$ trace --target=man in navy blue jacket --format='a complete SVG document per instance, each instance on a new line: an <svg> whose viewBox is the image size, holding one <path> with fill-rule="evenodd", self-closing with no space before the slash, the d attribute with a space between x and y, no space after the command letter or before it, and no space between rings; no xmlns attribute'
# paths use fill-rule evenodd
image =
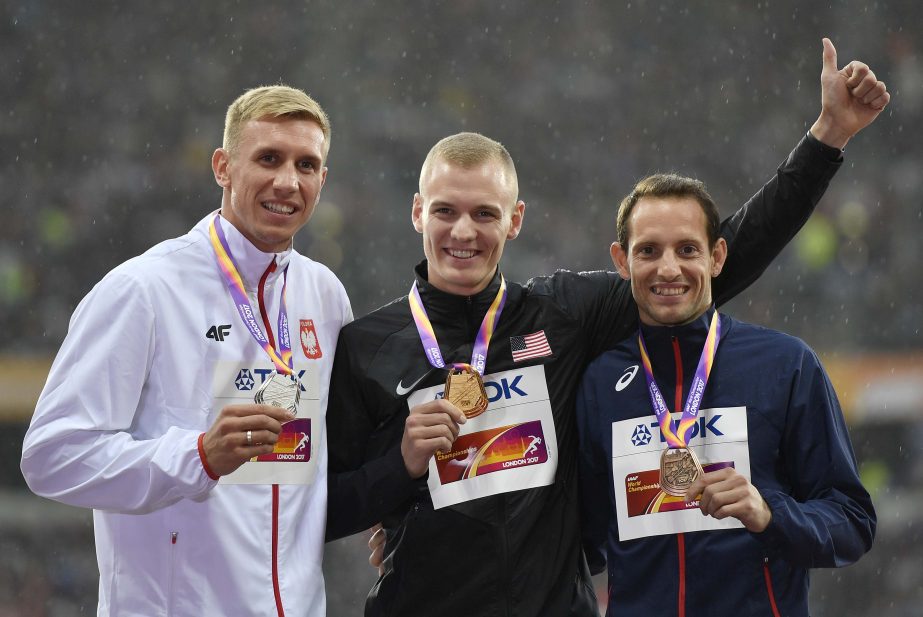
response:
<svg viewBox="0 0 923 617"><path fill-rule="evenodd" d="M678 615L682 616L807 615L808 568L843 566L854 562L871 547L877 519L870 498L859 479L854 455L836 395L816 355L799 339L717 314L712 304L711 280L721 272L728 249L718 232L719 213L701 181L662 173L642 180L620 206L612 258L620 275L630 281L640 318L640 331L594 361L585 374L578 398L579 466L584 546L593 573L608 567L609 593L608 615Z"/></svg>

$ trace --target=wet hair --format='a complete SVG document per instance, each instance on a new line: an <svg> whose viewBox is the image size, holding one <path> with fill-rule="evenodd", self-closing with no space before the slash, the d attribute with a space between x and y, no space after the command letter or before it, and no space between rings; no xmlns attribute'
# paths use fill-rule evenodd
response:
<svg viewBox="0 0 923 617"><path fill-rule="evenodd" d="M329 150L331 130L328 116L317 102L301 90L284 85L260 86L247 90L232 103L227 110L223 140L223 148L232 153L238 145L243 126L250 120L269 118L288 118L314 121L319 125L324 135L323 154L325 161Z"/></svg>
<svg viewBox="0 0 923 617"><path fill-rule="evenodd" d="M720 229L720 217L717 206L701 181L676 174L665 174L661 173L642 178L622 201L619 208L616 222L617 240L622 247L627 250L629 238L629 218L639 200L645 197L672 197L676 198L693 197L701 206L706 218L706 231L710 248L713 248L719 237Z"/></svg>
<svg viewBox="0 0 923 617"><path fill-rule="evenodd" d="M472 132L462 132L442 139L431 148L421 168L420 181L420 189L422 193L422 184L436 161L442 161L468 169L493 161L500 163L513 191L513 203L518 197L518 178L513 160L506 148L500 143L483 135Z"/></svg>

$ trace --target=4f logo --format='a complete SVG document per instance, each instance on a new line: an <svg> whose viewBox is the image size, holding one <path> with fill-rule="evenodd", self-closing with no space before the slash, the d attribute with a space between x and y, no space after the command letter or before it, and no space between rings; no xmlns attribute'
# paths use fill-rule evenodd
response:
<svg viewBox="0 0 923 617"><path fill-rule="evenodd" d="M223 342L230 333L231 327L230 323L225 325L212 325L205 334L206 338L212 339L218 342Z"/></svg>

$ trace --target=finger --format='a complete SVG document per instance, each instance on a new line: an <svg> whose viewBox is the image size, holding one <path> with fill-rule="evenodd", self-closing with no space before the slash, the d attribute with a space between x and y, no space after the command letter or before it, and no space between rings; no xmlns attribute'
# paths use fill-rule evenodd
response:
<svg viewBox="0 0 923 617"><path fill-rule="evenodd" d="M414 443L423 442L436 439L445 440L446 444L446 449L450 449L455 440L457 433L452 431L450 427L443 425L435 425L437 426L418 427L410 432L409 436Z"/></svg>
<svg viewBox="0 0 923 617"><path fill-rule="evenodd" d="M280 423L285 423L291 421L293 418L293 413L287 409L269 405L258 405L261 411L262 415L272 418Z"/></svg>
<svg viewBox="0 0 923 617"><path fill-rule="evenodd" d="M255 430L249 429L247 431L243 431L243 445L250 447L250 446L265 445L273 445L277 443L279 438L279 433L268 430ZM250 442L247 441L247 432L249 431L250 435Z"/></svg>
<svg viewBox="0 0 923 617"><path fill-rule="evenodd" d="M461 425L467 423L467 418L461 410L453 404L448 403L446 407L446 413L448 413L456 424Z"/></svg>
<svg viewBox="0 0 923 617"><path fill-rule="evenodd" d="M890 100L890 93L886 92L884 94L869 103L869 106L879 111L883 110L888 104Z"/></svg>
<svg viewBox="0 0 923 617"><path fill-rule="evenodd" d="M857 99L858 99L864 103L865 97L874 91L878 83L878 82L871 73L870 76L868 76L854 88L851 90L851 94Z"/></svg>
<svg viewBox="0 0 923 617"><path fill-rule="evenodd" d="M379 524L372 528L373 533L371 535L368 541L368 546L371 551L378 547L384 544L385 538L385 534L380 524Z"/></svg>
<svg viewBox="0 0 923 617"><path fill-rule="evenodd" d="M862 98L862 102L867 105L868 105L885 94L886 88L884 82L878 81L874 85Z"/></svg>
<svg viewBox="0 0 923 617"><path fill-rule="evenodd" d="M684 497L685 503L689 504L702 496L703 491L707 485L707 481L702 474L689 487Z"/></svg>
<svg viewBox="0 0 923 617"><path fill-rule="evenodd" d="M857 87L870 74L874 80L874 75L866 64L858 61L854 61L849 63L844 70L848 78L845 85L851 90Z"/></svg>
<svg viewBox="0 0 923 617"><path fill-rule="evenodd" d="M417 407L417 413L422 414L445 414L452 418L455 423L464 424L467 420L463 413L452 403L444 399L440 399ZM411 415L415 411L411 410Z"/></svg>
<svg viewBox="0 0 923 617"><path fill-rule="evenodd" d="M823 72L837 72L837 52L831 40L826 37L822 39L823 49Z"/></svg>
<svg viewBox="0 0 923 617"><path fill-rule="evenodd" d="M409 417L406 423L408 432L412 432L418 429L429 429L435 427L446 427L451 433L453 438L458 435L460 429L458 424L447 414L427 414L413 417Z"/></svg>

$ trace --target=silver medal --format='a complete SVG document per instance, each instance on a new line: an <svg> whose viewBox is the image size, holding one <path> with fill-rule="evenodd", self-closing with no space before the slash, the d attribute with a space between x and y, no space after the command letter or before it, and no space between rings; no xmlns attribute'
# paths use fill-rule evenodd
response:
<svg viewBox="0 0 923 617"><path fill-rule="evenodd" d="M254 403L274 406L286 409L296 416L300 397L300 385L296 377L289 375L283 375L273 371L266 379L254 395Z"/></svg>

